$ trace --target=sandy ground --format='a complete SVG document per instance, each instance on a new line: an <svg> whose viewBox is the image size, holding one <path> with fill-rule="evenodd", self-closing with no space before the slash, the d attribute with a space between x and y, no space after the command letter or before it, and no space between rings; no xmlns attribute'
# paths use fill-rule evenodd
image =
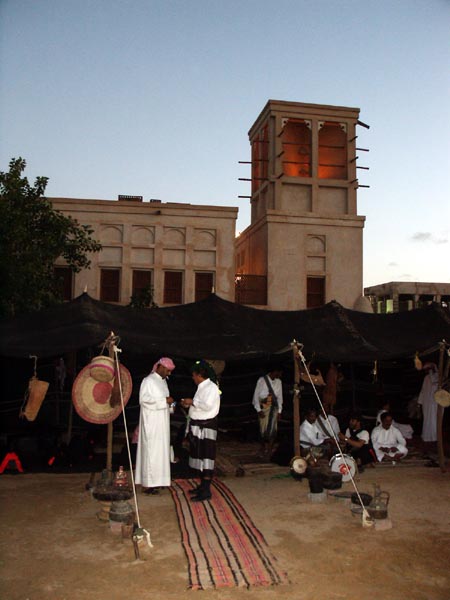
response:
<svg viewBox="0 0 450 600"><path fill-rule="evenodd" d="M99 503L84 489L89 477L85 474L32 474L0 476L1 519L1 584L0 597L4 600L110 600L163 598L180 600L198 595L214 599L263 599L329 600L361 598L383 600L449 600L450 593L450 473L443 474L438 468L397 467L366 469L358 478L359 491L372 492L375 481L391 494L389 513L393 527L386 531L363 529L360 518L352 514L346 501L330 499L325 503L311 503L308 498L308 482L266 473L238 478L229 475L225 480L260 529L291 581L289 585L247 590L237 588L202 592L187 589L187 564L181 544L174 506L168 489L158 496L138 496L142 524L150 530L154 548L141 548L142 562L135 561L132 543L112 534L109 525L98 521ZM351 490L351 483L345 483L342 490Z"/></svg>

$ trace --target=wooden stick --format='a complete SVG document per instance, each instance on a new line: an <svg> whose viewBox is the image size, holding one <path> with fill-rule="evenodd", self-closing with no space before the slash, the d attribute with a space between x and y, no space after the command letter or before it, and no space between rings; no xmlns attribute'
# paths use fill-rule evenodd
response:
<svg viewBox="0 0 450 600"><path fill-rule="evenodd" d="M295 456L300 456L300 380L300 376L298 348L295 340L292 345L294 364L294 384L293 407L293 433L294 437L293 444Z"/></svg>
<svg viewBox="0 0 450 600"><path fill-rule="evenodd" d="M107 450L106 457L107 459L106 464L106 468L109 474L113 473L112 472L112 465L113 443L113 420L107 424ZM114 343L115 337L112 331L109 337L106 342L108 349L108 353L110 358L114 359Z"/></svg>

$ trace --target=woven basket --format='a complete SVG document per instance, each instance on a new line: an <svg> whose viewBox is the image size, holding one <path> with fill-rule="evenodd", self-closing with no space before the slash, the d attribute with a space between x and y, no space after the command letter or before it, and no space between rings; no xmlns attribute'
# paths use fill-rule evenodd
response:
<svg viewBox="0 0 450 600"><path fill-rule="evenodd" d="M49 382L42 381L33 376L29 381L28 394L28 400L25 408L22 413L28 421L34 421L37 415L45 397L49 386Z"/></svg>
<svg viewBox="0 0 450 600"><path fill-rule="evenodd" d="M99 382L109 382L113 380L115 371L114 366L114 361L112 358L102 355L92 358L90 365L90 374L92 378Z"/></svg>

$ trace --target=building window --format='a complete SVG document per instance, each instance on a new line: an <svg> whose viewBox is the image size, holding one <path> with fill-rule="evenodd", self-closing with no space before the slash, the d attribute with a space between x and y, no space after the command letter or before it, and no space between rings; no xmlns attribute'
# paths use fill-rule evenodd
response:
<svg viewBox="0 0 450 600"><path fill-rule="evenodd" d="M326 179L347 179L347 135L343 125L337 122L325 122L319 124L319 144L318 177Z"/></svg>
<svg viewBox="0 0 450 600"><path fill-rule="evenodd" d="M132 285L132 293L133 295L142 293L143 291L148 289L152 287L152 271L148 270L133 270Z"/></svg>
<svg viewBox="0 0 450 600"><path fill-rule="evenodd" d="M179 271L166 271L164 274L164 292L163 299L164 303L169 304L182 304L183 272Z"/></svg>
<svg viewBox="0 0 450 600"><path fill-rule="evenodd" d="M152 270L133 270L132 275L132 294L130 300L130 305L136 308L147 308L156 306L153 296L152 277Z"/></svg>
<svg viewBox="0 0 450 600"><path fill-rule="evenodd" d="M301 177L311 177L311 126L309 121L289 119L285 124L282 133L283 159L282 158L283 168L283 173L288 176Z"/></svg>
<svg viewBox="0 0 450 600"><path fill-rule="evenodd" d="M100 290L100 300L107 302L120 302L120 269L101 269Z"/></svg>
<svg viewBox="0 0 450 600"><path fill-rule="evenodd" d="M267 304L267 276L238 273L235 276L235 302L238 304L263 305Z"/></svg>
<svg viewBox="0 0 450 600"><path fill-rule="evenodd" d="M325 305L325 277L307 277L307 308L316 308Z"/></svg>
<svg viewBox="0 0 450 600"><path fill-rule="evenodd" d="M65 267L59 266L54 268L55 281L56 283L56 288L64 301L70 301L73 297L73 273L70 267Z"/></svg>
<svg viewBox="0 0 450 600"><path fill-rule="evenodd" d="M195 272L195 301L198 301L208 297L213 291L214 285L214 274L210 272Z"/></svg>

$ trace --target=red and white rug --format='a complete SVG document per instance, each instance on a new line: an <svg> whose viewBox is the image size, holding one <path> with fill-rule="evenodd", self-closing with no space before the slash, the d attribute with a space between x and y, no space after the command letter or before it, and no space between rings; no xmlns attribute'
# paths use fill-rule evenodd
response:
<svg viewBox="0 0 450 600"><path fill-rule="evenodd" d="M262 534L256 527L243 507L225 484L215 478L211 484L212 499L204 502L192 502L188 493L196 484L195 480L180 479L172 482L170 489L175 505L182 538L182 542L188 562L189 587L193 589L264 586L289 583L287 576L280 568L276 559L272 554Z"/></svg>

